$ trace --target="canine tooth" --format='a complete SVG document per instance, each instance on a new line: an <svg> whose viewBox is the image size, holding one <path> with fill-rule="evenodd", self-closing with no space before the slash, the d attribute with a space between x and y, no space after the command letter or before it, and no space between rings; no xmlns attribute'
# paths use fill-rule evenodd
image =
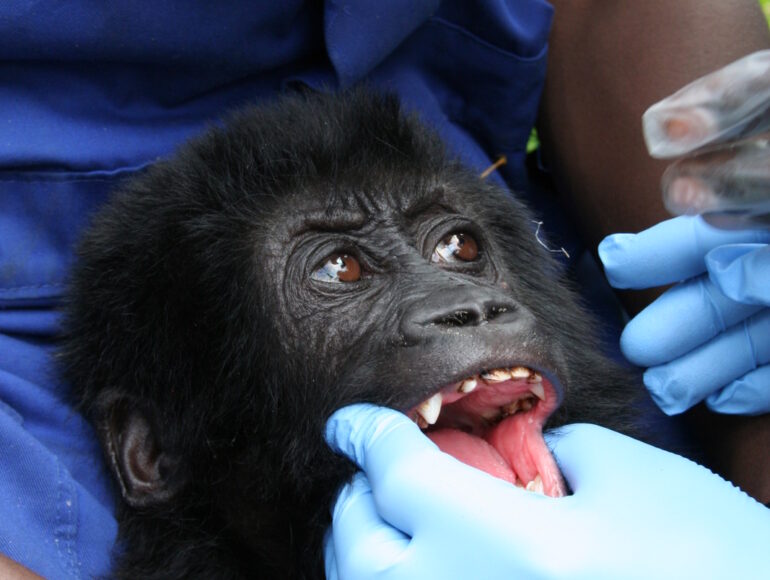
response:
<svg viewBox="0 0 770 580"><path fill-rule="evenodd" d="M535 372L533 372L529 377L527 380L530 383L539 383L543 381L542 377L539 373Z"/></svg>
<svg viewBox="0 0 770 580"><path fill-rule="evenodd" d="M517 366L510 369L511 377L514 379L525 379L529 377L531 373L529 369L525 367L521 366Z"/></svg>
<svg viewBox="0 0 770 580"><path fill-rule="evenodd" d="M511 374L508 370L504 369L496 369L484 372L481 376L483 380L489 383L503 382L511 379Z"/></svg>
<svg viewBox="0 0 770 580"><path fill-rule="evenodd" d="M540 382L538 383L532 383L530 386L530 392L538 398L543 401L545 401L545 393L543 384Z"/></svg>
<svg viewBox="0 0 770 580"><path fill-rule="evenodd" d="M436 393L417 407L417 414L424 419L427 424L431 425L435 424L440 414L442 403L442 397L441 393Z"/></svg>
<svg viewBox="0 0 770 580"><path fill-rule="evenodd" d="M469 393L473 391L476 387L478 383L475 378L470 378L461 382L457 391L463 393Z"/></svg>
<svg viewBox="0 0 770 580"><path fill-rule="evenodd" d="M525 490L535 492L537 493L544 494L543 482L541 476L538 474L534 479L527 484Z"/></svg>

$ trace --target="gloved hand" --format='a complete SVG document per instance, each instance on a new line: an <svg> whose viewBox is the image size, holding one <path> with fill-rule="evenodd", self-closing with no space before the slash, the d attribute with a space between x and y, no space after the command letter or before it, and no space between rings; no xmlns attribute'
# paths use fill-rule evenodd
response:
<svg viewBox="0 0 770 580"><path fill-rule="evenodd" d="M620 234L607 237L598 248L610 283L617 288L642 288L680 282L630 322L621 336L621 347L628 360L647 368L643 379L657 404L668 414L680 413L704 399L711 409L725 413L757 414L770 411L770 250L770 151L766 135L755 135L770 128L770 51L761 51L698 80L651 107L643 117L646 142L652 156L667 158L695 152L671 165L663 176L664 202L673 213L701 213L706 222L737 230L721 233L698 219L684 218L663 222L637 235Z"/></svg>
<svg viewBox="0 0 770 580"><path fill-rule="evenodd" d="M614 578L770 578L770 555L766 549L770 531L770 511L710 471L688 460L594 425L572 425L547 439L574 494L556 499L525 491L465 465L438 450L407 417L397 412L368 405L356 405L339 410L328 420L326 438L332 448L352 459L364 470L343 488L333 509L333 525L326 538L325 553L327 578L417 578Z"/></svg>
<svg viewBox="0 0 770 580"><path fill-rule="evenodd" d="M621 349L630 362L647 368L643 379L653 398L663 411L670 415L680 413L704 399L711 409L725 413L757 414L770 411L770 260L770 231L750 230L725 231L713 228L699 217L681 216L661 223L636 235L617 234L604 238L599 247L599 255L610 283L617 288L643 288L679 282L629 322L621 335Z"/></svg>
<svg viewBox="0 0 770 580"><path fill-rule="evenodd" d="M666 207L675 215L700 213L710 223L724 227L750 227L751 222L770 226L770 147L768 143L770 124L770 49L752 54L694 82L650 107L643 117L644 136L650 153L653 157L672 158L691 154L669 166L663 177L663 196Z"/></svg>

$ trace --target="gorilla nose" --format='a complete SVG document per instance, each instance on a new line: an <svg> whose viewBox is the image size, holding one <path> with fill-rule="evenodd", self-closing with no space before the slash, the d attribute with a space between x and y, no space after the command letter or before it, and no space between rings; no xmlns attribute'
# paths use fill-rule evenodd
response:
<svg viewBox="0 0 770 580"><path fill-rule="evenodd" d="M436 291L410 305L401 320L401 332L406 339L411 341L421 338L425 338L445 330L479 326L487 324L507 324L520 319L519 308L516 302L506 297L502 297L492 289L468 287L462 287Z"/></svg>

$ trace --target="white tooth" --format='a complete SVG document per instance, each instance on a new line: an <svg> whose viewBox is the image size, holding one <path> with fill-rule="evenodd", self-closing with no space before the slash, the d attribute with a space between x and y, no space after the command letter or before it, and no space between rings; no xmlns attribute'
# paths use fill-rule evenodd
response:
<svg viewBox="0 0 770 580"><path fill-rule="evenodd" d="M530 371L527 367L518 366L510 369L512 379L527 379L530 375Z"/></svg>
<svg viewBox="0 0 770 580"><path fill-rule="evenodd" d="M478 383L475 378L470 378L465 380L459 385L458 392L465 393L469 393L473 391L476 387Z"/></svg>
<svg viewBox="0 0 770 580"><path fill-rule="evenodd" d="M545 394L544 387L541 381L537 383L531 383L530 388L529 386L531 392L542 401L545 401Z"/></svg>
<svg viewBox="0 0 770 580"><path fill-rule="evenodd" d="M417 407L417 413L430 425L435 424L440 414L442 403L442 396L440 392L435 394Z"/></svg>
<svg viewBox="0 0 770 580"><path fill-rule="evenodd" d="M543 482L541 476L538 474L535 478L526 485L526 490L542 494L544 494Z"/></svg>
<svg viewBox="0 0 770 580"><path fill-rule="evenodd" d="M482 379L489 383L502 382L510 380L511 374L508 370L504 369L494 369L486 372L481 375Z"/></svg>
<svg viewBox="0 0 770 580"><path fill-rule="evenodd" d="M529 383L539 383L543 381L542 377L539 373L533 372L529 377L528 379L527 379Z"/></svg>

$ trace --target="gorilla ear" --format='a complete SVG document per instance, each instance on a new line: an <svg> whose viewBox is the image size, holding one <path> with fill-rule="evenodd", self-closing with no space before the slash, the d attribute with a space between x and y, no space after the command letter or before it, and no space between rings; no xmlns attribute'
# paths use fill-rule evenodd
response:
<svg viewBox="0 0 770 580"><path fill-rule="evenodd" d="M131 410L124 413L114 410L110 417L102 425L111 466L120 485L123 498L132 507L147 507L163 503L172 498L182 488L182 479L179 472L180 463L178 459L164 451L148 419L138 411Z"/></svg>

